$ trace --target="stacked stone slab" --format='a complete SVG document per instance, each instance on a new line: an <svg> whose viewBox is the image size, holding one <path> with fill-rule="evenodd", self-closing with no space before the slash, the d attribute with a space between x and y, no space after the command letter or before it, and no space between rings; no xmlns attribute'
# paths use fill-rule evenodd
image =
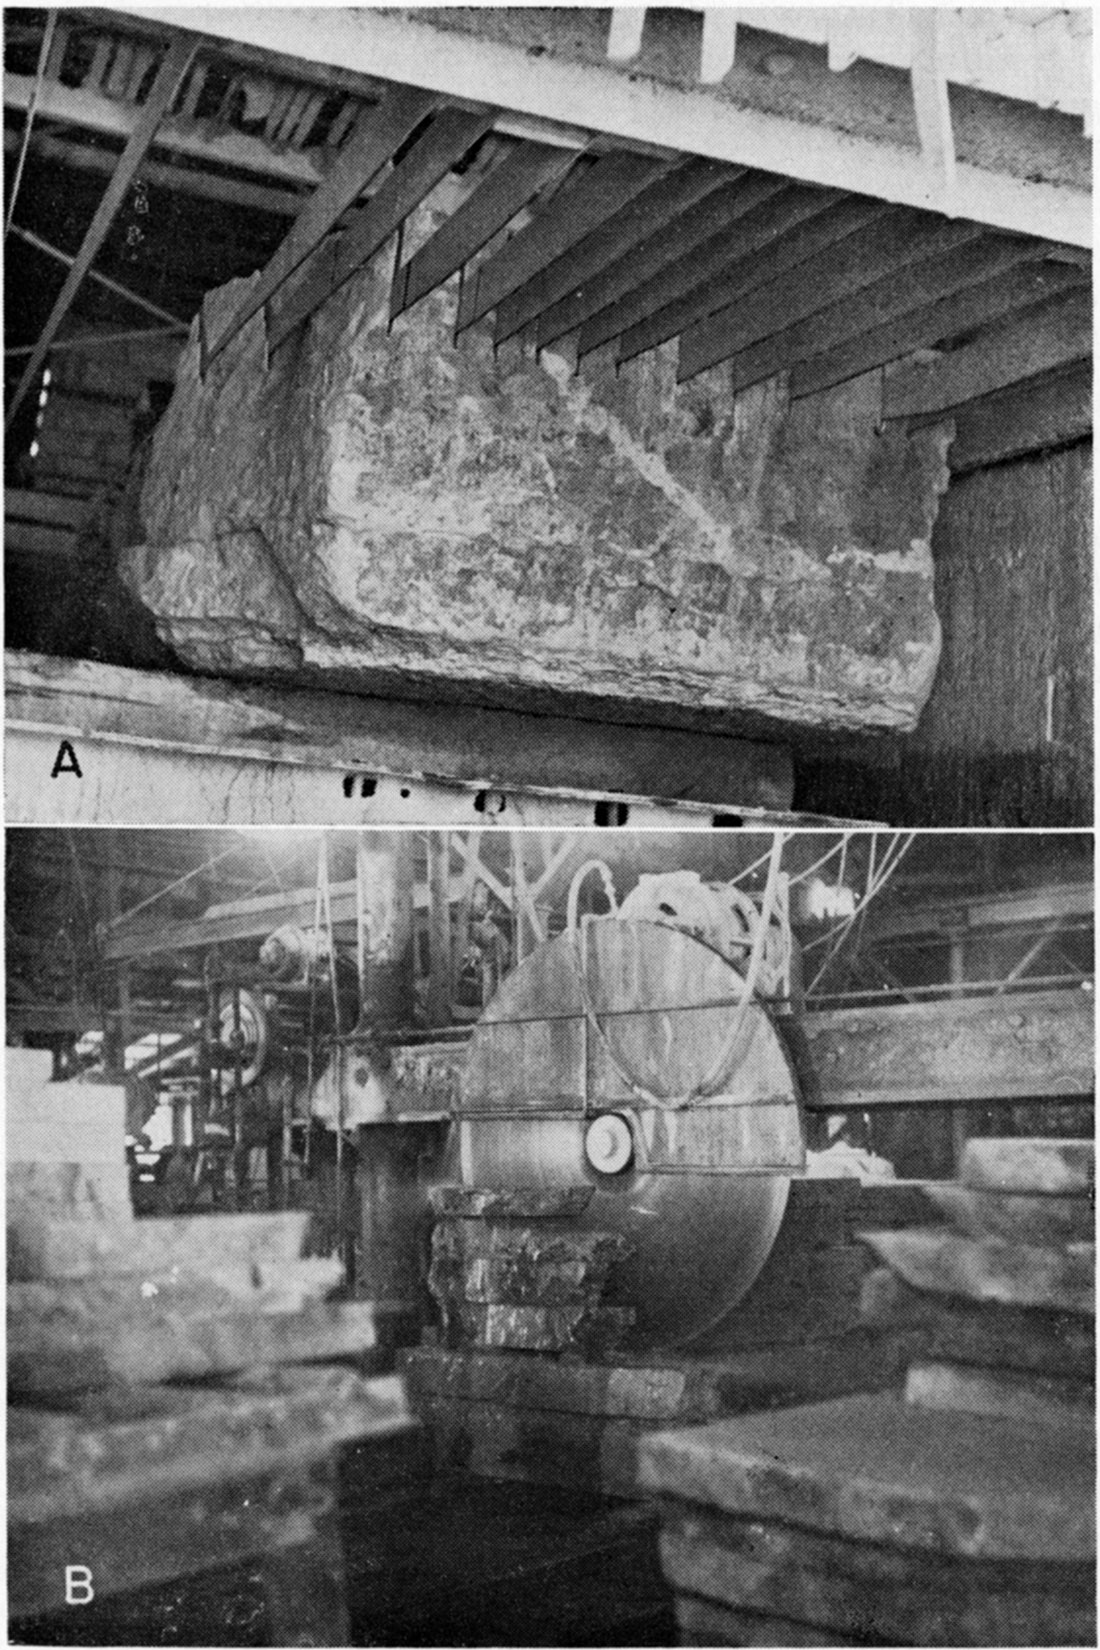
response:
<svg viewBox="0 0 1100 1650"><path fill-rule="evenodd" d="M677 1595L681 1641L696 1644L1078 1645L1095 1643L1095 1518L1093 1152L1087 1141L971 1141L963 1157L961 1185L927 1190L953 1224L940 1228L868 1233L865 1240L887 1266L870 1277L864 1299L870 1320L920 1330L921 1342L902 1393L803 1405L780 1413L654 1435L640 1446L640 1481L666 1499L661 1561Z"/></svg>
<svg viewBox="0 0 1100 1650"><path fill-rule="evenodd" d="M940 646L930 545L953 427L881 428L878 373L792 404L779 380L732 398L723 368L678 388L671 345L616 373L612 363L593 356L576 375L563 356L495 354L487 330L475 327L454 343L455 290L437 291L388 328L388 253L333 294L305 329L269 357L261 312L202 376L200 335L217 336L249 292L244 280L208 295L180 361L174 398L156 433L141 507L145 541L124 552L119 572L180 658L199 671L384 688L388 683L529 704L531 695L563 695L622 706L749 714L777 727L911 731L930 690ZM406 226L406 249L439 221L427 207Z"/></svg>

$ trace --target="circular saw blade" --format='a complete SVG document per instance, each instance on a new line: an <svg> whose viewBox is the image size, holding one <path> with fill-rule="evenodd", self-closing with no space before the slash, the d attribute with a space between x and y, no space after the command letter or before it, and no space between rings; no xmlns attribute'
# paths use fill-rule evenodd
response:
<svg viewBox="0 0 1100 1650"><path fill-rule="evenodd" d="M712 1330L741 1300L759 1274L778 1234L787 1201L789 1178L779 1175L726 1175L629 1171L612 1177L596 1177L585 1162L582 1124L572 1119L471 1119L464 1123L463 1168L470 1184L497 1189L522 1187L561 1188L586 1182L596 1187L585 1213L570 1223L579 1228L615 1232L627 1239L633 1254L616 1268L614 1303L633 1307L636 1321L626 1344L633 1349L683 1346Z"/></svg>

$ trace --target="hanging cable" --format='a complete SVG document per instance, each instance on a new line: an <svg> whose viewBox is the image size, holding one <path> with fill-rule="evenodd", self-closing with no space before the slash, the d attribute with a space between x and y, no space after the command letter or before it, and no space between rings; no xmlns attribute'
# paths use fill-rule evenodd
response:
<svg viewBox="0 0 1100 1650"><path fill-rule="evenodd" d="M36 71L35 79L29 101L20 150L13 181L5 227L5 240L11 229L15 208L30 141L32 128L43 85L58 15L56 9L51 9L48 14Z"/></svg>

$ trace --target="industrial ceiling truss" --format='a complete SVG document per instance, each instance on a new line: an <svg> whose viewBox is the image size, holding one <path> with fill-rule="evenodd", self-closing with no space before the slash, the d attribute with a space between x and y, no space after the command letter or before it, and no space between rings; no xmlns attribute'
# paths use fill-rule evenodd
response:
<svg viewBox="0 0 1100 1650"><path fill-rule="evenodd" d="M1087 375L1091 348L1091 256L1085 248L1007 229L994 213L979 221L709 157L617 141L609 133L523 119L522 112L289 58L237 39L211 41L118 13L9 13L5 106L31 124L29 150L84 165L88 146L103 164L105 138L124 141L105 194L78 250L49 249L71 264L64 285L9 404L9 421L40 370L139 166L152 164L167 183L246 199L295 219L242 305L203 344L208 366L254 316L265 311L269 350L279 349L359 269L395 241L390 324L455 275L460 283L455 333L488 321L497 348L554 349L577 363L600 351L619 366L675 341L681 383L721 366L735 394L783 373L795 400L882 368L883 418L920 421L1026 381ZM932 170L955 164L929 133L945 58L922 38L902 65L912 74L913 113ZM464 187L449 194L450 215L406 257L401 232L411 213L456 170ZM701 90L732 63L738 33L707 15L698 70ZM608 64L630 64L639 48L645 12L614 12L607 44ZM828 38L829 67L843 68L859 45ZM879 61L899 63L896 43L878 42ZM6 134L9 149L22 146L26 127Z"/></svg>

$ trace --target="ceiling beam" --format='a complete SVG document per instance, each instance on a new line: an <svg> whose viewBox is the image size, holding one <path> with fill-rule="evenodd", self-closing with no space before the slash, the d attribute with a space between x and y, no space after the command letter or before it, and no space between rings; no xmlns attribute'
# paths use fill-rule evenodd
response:
<svg viewBox="0 0 1100 1650"><path fill-rule="evenodd" d="M881 325L963 289L980 288L983 283L1035 258L1035 246L1028 238L992 236L975 226L973 240L946 254L924 258L919 243L914 249L914 263L867 287L853 298L844 298L767 337L737 356L732 363L731 387L733 394L843 343L861 339Z"/></svg>
<svg viewBox="0 0 1100 1650"><path fill-rule="evenodd" d="M208 367L297 270L413 132L438 104L438 97L401 87L390 89L363 129L351 137L340 152L330 175L310 198L261 276L221 331L207 343L204 365Z"/></svg>
<svg viewBox="0 0 1100 1650"><path fill-rule="evenodd" d="M156 133L154 150L168 151L211 166L234 167L298 189L316 187L324 177L313 158L301 151L287 150L278 153L257 136L231 130L212 134L204 122L176 120ZM140 113L139 108L85 88L74 88L48 81L43 86L35 121L57 123L125 141L131 136ZM7 73L4 77L4 107L23 112L29 107L34 78Z"/></svg>
<svg viewBox="0 0 1100 1650"><path fill-rule="evenodd" d="M1024 395L1012 389L968 405L955 416L956 434L947 458L954 475L1034 452L1065 445L1090 437L1092 429L1092 367L1091 362L1078 364L1049 378L1028 381Z"/></svg>
<svg viewBox="0 0 1100 1650"><path fill-rule="evenodd" d="M790 376L789 392L793 400L821 391L913 352L931 346L982 325L988 325L1015 311L1032 307L1068 287L1084 283L1087 278L1081 271L1060 263L1040 261L1023 264L987 282L966 287L923 307L916 308L848 340L835 348L795 365Z"/></svg>
<svg viewBox="0 0 1100 1650"><path fill-rule="evenodd" d="M217 172L147 159L143 172L144 179L156 188L226 203L249 210L287 217L295 217L303 202L303 194L299 191L268 186L258 182L225 176ZM80 170L111 174L116 163L118 152L96 144L86 143L36 130L30 150L36 158ZM18 133L5 129L4 148L9 152L18 147Z"/></svg>
<svg viewBox="0 0 1100 1650"><path fill-rule="evenodd" d="M146 156L158 126L171 104L198 47L193 39L181 37L173 40L158 70L146 101L141 107L136 124L109 183L17 388L8 405L5 428L9 429L23 401L35 383L54 339L90 266L103 244L133 180Z"/></svg>
<svg viewBox="0 0 1100 1650"><path fill-rule="evenodd" d="M741 168L733 172L706 160L689 160L661 176L580 243L542 270L497 306L493 343L502 344L561 299L585 292L592 279L655 233L669 234L671 223L696 203L742 175Z"/></svg>
<svg viewBox="0 0 1100 1650"><path fill-rule="evenodd" d="M883 391L883 418L904 419L937 414L1008 386L1089 358L1092 350L1092 287L1077 288L1051 301L1042 310L1011 321L972 343L944 355L935 361L905 364L887 373Z"/></svg>
<svg viewBox="0 0 1100 1650"><path fill-rule="evenodd" d="M734 356L770 333L816 312L827 297L850 296L883 277L904 268L916 257L945 254L975 238L979 231L973 223L943 220L929 230L927 216L901 207L843 239L821 254L691 327L681 335L678 381L683 382Z"/></svg>
<svg viewBox="0 0 1100 1650"><path fill-rule="evenodd" d="M734 235L714 242L676 268L677 282L668 284L675 297L654 312L638 316L638 304L624 317L632 323L620 334L617 357L620 364L681 333L688 327L818 255L857 230L879 222L891 209L883 203L856 196L838 198L835 192L811 190L797 186L771 208L747 218ZM582 332L582 351L588 342L588 335Z"/></svg>
<svg viewBox="0 0 1100 1650"><path fill-rule="evenodd" d="M379 186L369 203L356 213L330 249L323 249L297 286L280 290L269 306L268 347L275 349L371 258L437 184L483 135L492 129L493 111L475 114L453 108L444 108Z"/></svg>
<svg viewBox="0 0 1100 1650"><path fill-rule="evenodd" d="M545 51L536 56L523 45L486 39L412 15L372 8L217 8L201 12L203 32L430 89L442 95L467 96L471 87L491 87L494 102L514 112L588 128L627 143L651 143L656 135L669 148L926 209L940 205L930 192L928 167L921 153L904 142L885 142L855 131L736 102L707 87L673 85L608 65L566 61ZM954 208L959 214L996 228L1090 246L1093 232L1090 190L1079 185L1020 176L961 160L957 163ZM192 8L131 6L131 14L194 29L197 15Z"/></svg>
<svg viewBox="0 0 1100 1650"><path fill-rule="evenodd" d="M466 201L440 227L418 251L395 271L389 316L394 319L448 279L489 243L510 221L540 193L562 177L575 158L571 151L534 143L521 143L485 177Z"/></svg>
<svg viewBox="0 0 1100 1650"><path fill-rule="evenodd" d="M673 162L619 150L601 155L592 167L569 178L548 204L536 212L530 223L483 263L465 283L457 330L465 330L619 211L669 169Z"/></svg>

